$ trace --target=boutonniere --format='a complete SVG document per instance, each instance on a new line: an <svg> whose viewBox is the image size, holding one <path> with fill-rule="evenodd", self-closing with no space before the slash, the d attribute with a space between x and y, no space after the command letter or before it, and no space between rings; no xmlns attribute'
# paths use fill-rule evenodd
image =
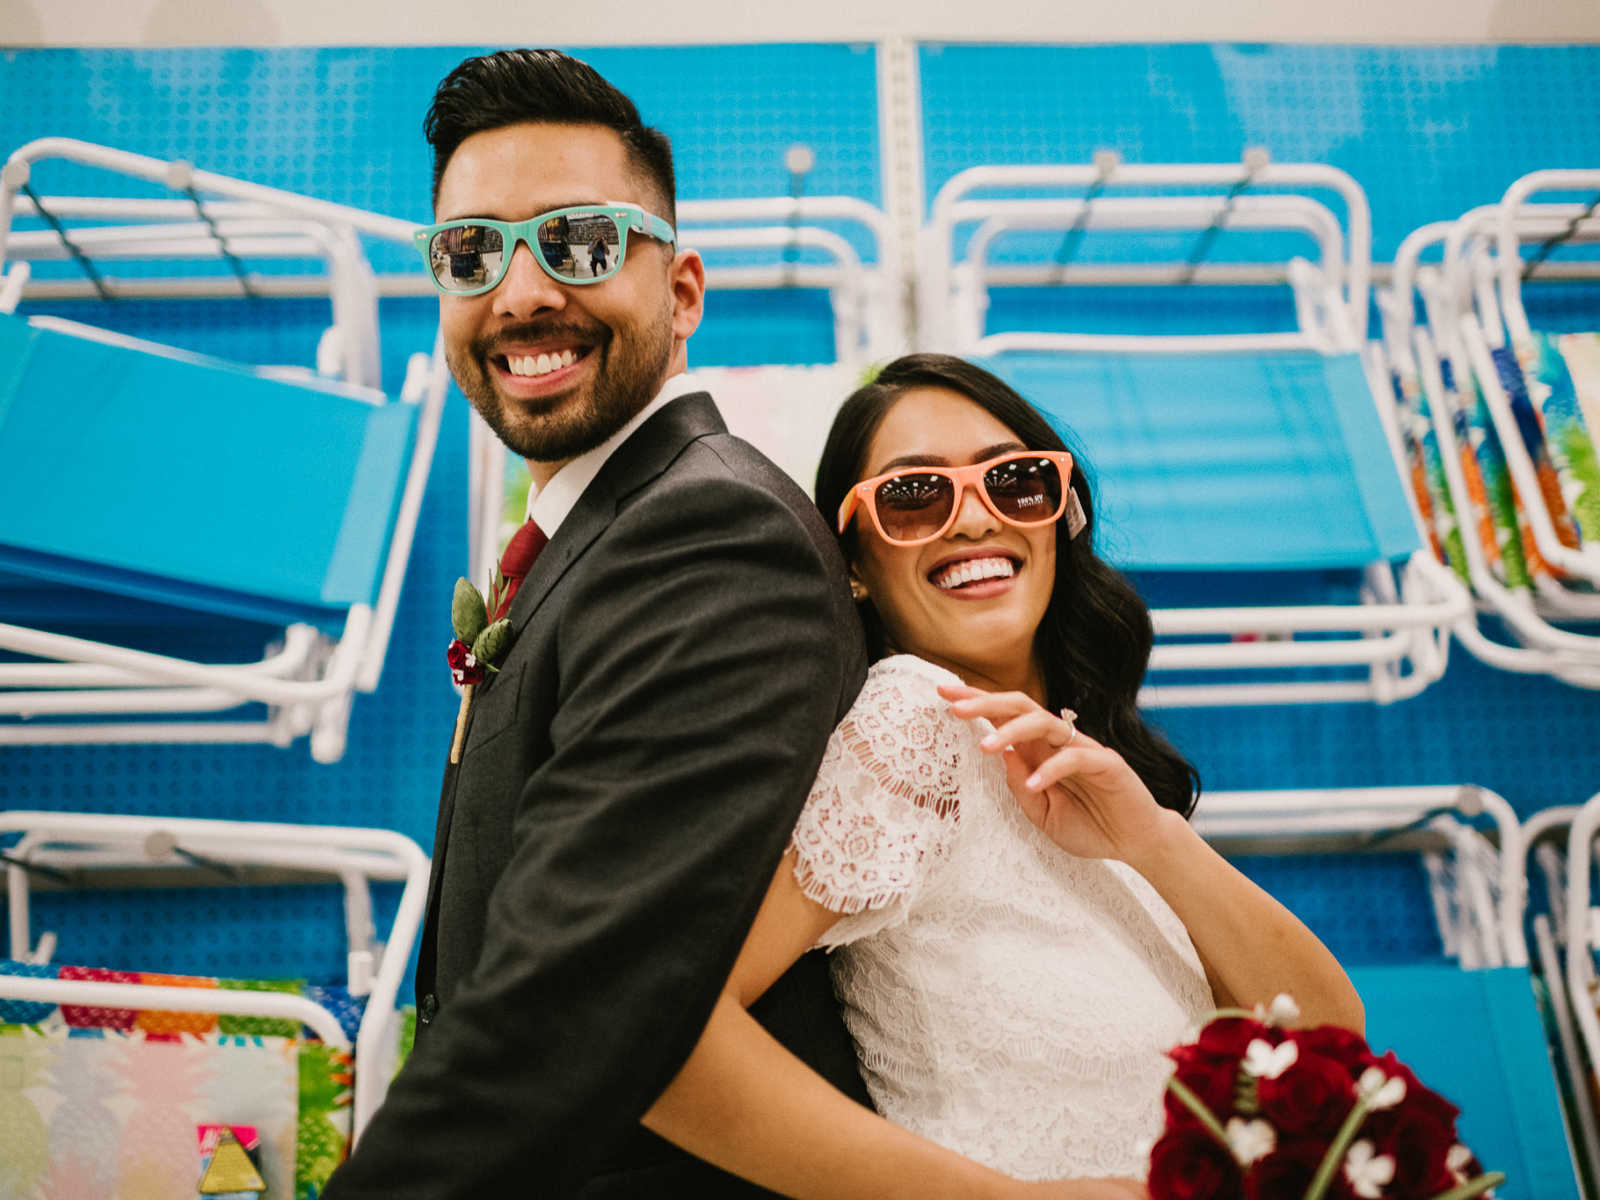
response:
<svg viewBox="0 0 1600 1200"><path fill-rule="evenodd" d="M510 621L505 618L490 621L490 611L498 611L506 585L497 572L490 589L490 601L486 602L476 587L467 578L458 578L452 597L451 622L455 637L448 647L448 660L454 682L463 688L450 754L451 764L459 763L474 688L499 668L511 646L512 638Z"/></svg>

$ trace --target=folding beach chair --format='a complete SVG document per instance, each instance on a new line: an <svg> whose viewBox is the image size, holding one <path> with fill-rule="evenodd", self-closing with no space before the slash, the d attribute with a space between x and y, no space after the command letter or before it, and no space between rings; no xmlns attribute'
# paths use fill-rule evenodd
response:
<svg viewBox="0 0 1600 1200"><path fill-rule="evenodd" d="M1575 1200L1581 1194L1557 1079L1536 1004L1522 925L1524 880L1522 829L1506 800L1484 789L1467 786L1280 792L1208 793L1194 818L1197 829L1248 873L1271 875L1276 894L1317 927L1316 907L1336 908L1346 931L1361 922L1390 932L1399 924L1427 924L1418 904L1429 907L1437 941L1428 949L1373 953L1374 962L1359 963L1360 948L1344 947L1341 955L1365 1005L1367 1041L1378 1051L1392 1049L1431 1087L1462 1107L1461 1137L1490 1169L1505 1171L1509 1182L1496 1194L1526 1200ZM1411 879L1409 910L1405 890L1392 886L1353 888L1350 882L1380 859L1397 864Z"/></svg>
<svg viewBox="0 0 1600 1200"><path fill-rule="evenodd" d="M1256 154L1240 165L1126 165L1105 154L1091 166L973 167L942 187L921 244L930 270L920 296L923 314L950 313L938 330L946 343L977 357L1080 440L1104 496L1098 508L1101 552L1134 575L1152 604L1157 640L1142 701L1147 706L1389 701L1414 695L1443 673L1450 627L1471 612L1467 591L1421 549L1420 520L1400 478L1396 433L1374 401L1359 347L1367 317L1370 232L1365 196L1349 175L1321 165L1275 165ZM1194 284L1286 288L1293 302L1292 329L1248 333L1132 335L986 328L992 290L1002 286L1045 297L1061 288L1156 289L1179 298ZM1246 237L1280 255L1269 261L1210 260L1223 237ZM1312 247L1316 262L1282 250L1290 235ZM1332 192L1343 205L1344 219L1310 193ZM1111 238L1116 249L1088 256L1084 248ZM1163 256L1178 237L1189 239L1176 261Z"/></svg>
<svg viewBox="0 0 1600 1200"><path fill-rule="evenodd" d="M282 745L308 732L319 762L341 757L352 696L379 683L449 380L440 349L412 355L398 397L380 391L377 292L358 234L409 244L410 224L152 159L65 139L44 139L15 150L0 177L0 345L0 653L0 744L264 741ZM124 306L167 295L213 294L257 303L274 294L326 294L334 320L318 342L315 368L248 366L59 318L10 316L31 277L40 297L89 291ZM30 181L58 161L109 194L42 196ZM223 628L250 658L202 657L189 650ZM155 185L177 198L126 197L131 180ZM304 261L317 269L311 276L286 276L279 267ZM127 278L106 275L106 261L130 264Z"/></svg>
<svg viewBox="0 0 1600 1200"><path fill-rule="evenodd" d="M1584 334L1556 338L1531 330L1522 302L1522 277L1557 245L1595 240L1600 228L1581 205L1522 202L1475 208L1455 222L1437 222L1408 234L1397 252L1391 289L1380 296L1385 336L1372 349L1394 381L1394 405L1407 441L1418 498L1430 512L1434 552L1471 589L1481 612L1494 618L1504 632L1464 622L1455 632L1469 653L1502 670L1550 675L1576 687L1600 688L1600 639L1582 626L1600 619L1595 538L1600 535L1600 486L1592 443L1561 348L1568 340L1576 355ZM1414 324L1414 291L1425 300L1427 326ZM1422 255L1435 246L1443 247L1439 266L1421 264ZM1519 245L1535 246L1539 261L1524 261Z"/></svg>
<svg viewBox="0 0 1600 1200"><path fill-rule="evenodd" d="M0 838L15 839L5 852L11 958L0 963L0 1103L9 1115L0 1126L0 1193L7 1195L191 1195L199 1175L198 1138L205 1129L248 1130L256 1142L255 1164L274 1196L312 1197L374 1113L408 1044L413 1019L394 1005L422 917L430 862L411 840L391 831L196 819L0 812ZM56 937L31 935L31 891L72 888L76 905L91 904L94 887L197 888L230 883L297 885L330 879L342 886L348 944L344 976L320 980L237 980L53 963ZM374 922L372 883L404 883L392 925L381 938Z"/></svg>

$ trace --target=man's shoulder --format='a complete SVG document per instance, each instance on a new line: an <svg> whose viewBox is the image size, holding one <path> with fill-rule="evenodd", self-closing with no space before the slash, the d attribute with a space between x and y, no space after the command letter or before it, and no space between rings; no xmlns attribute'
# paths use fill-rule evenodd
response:
<svg viewBox="0 0 1600 1200"><path fill-rule="evenodd" d="M811 498L798 483L754 445L724 430L706 431L688 441L659 474L644 483L629 497L629 503L656 503L699 507L702 503L729 507L731 514L743 518L786 513L814 540L835 542Z"/></svg>

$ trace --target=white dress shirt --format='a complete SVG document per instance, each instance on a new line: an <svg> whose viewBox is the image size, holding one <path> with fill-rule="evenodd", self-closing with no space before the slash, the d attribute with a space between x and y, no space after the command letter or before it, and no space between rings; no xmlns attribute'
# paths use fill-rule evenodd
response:
<svg viewBox="0 0 1600 1200"><path fill-rule="evenodd" d="M641 426L653 415L672 400L704 389L690 372L681 372L668 378L656 396L607 440L564 465L542 487L531 481L527 500L526 515L535 521L548 538L553 538L556 532L611 455Z"/></svg>

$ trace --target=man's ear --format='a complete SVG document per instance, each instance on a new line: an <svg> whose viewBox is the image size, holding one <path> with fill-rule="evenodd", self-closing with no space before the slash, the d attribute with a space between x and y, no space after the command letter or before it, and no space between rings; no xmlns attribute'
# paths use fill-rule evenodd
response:
<svg viewBox="0 0 1600 1200"><path fill-rule="evenodd" d="M680 342L684 342L696 331L703 317L705 288L705 268L699 253L693 250L679 250L669 265L669 285L673 299L673 335Z"/></svg>

